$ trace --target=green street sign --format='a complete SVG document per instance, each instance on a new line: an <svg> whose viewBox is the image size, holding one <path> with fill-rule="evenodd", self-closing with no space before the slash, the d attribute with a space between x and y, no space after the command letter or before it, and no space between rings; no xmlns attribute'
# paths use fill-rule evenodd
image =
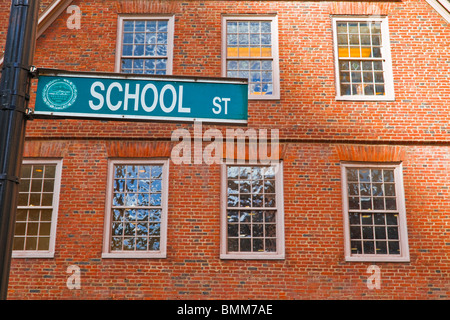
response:
<svg viewBox="0 0 450 320"><path fill-rule="evenodd" d="M246 79L164 76L106 73L72 72L48 69L38 69L38 85L34 113L35 117L63 117L67 118L78 117L86 118L150 120L222 122L229 123L247 123L248 85Z"/></svg>

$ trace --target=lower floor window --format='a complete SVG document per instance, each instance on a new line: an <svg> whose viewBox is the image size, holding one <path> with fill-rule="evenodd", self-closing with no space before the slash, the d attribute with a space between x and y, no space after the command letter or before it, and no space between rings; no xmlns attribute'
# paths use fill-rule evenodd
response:
<svg viewBox="0 0 450 320"><path fill-rule="evenodd" d="M252 166L244 165L223 167L224 185L222 192L224 206L222 210L222 258L268 259L284 257L284 245L283 212L282 181L281 164L265 166Z"/></svg>
<svg viewBox="0 0 450 320"><path fill-rule="evenodd" d="M106 213L104 252L104 257L124 256L129 255L133 257L165 257L167 217L167 197L168 161L111 161L109 169L108 198Z"/></svg>
<svg viewBox="0 0 450 320"><path fill-rule="evenodd" d="M61 160L24 160L21 169L18 204L16 218L13 248L13 257L52 257L54 253L56 226L56 221L58 214L59 194L61 174Z"/></svg>
<svg viewBox="0 0 450 320"><path fill-rule="evenodd" d="M344 203L344 221L346 229L346 255L348 260L404 261L409 259L406 225L406 220L401 165L394 165L374 164L370 165L352 164L343 164L342 168Z"/></svg>

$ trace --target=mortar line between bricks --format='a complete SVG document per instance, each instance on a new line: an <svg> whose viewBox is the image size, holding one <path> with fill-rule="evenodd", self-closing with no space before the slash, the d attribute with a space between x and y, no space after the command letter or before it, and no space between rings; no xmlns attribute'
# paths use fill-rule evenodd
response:
<svg viewBox="0 0 450 320"><path fill-rule="evenodd" d="M338 140L316 139L278 139L279 143L290 144L288 143L311 144L335 144L368 145L393 145L416 146L450 146L450 141L417 141L405 140L407 141L399 140ZM53 136L55 137L26 137L26 141L44 141L67 140L109 141L143 141L154 142L158 141L165 142L179 142L177 141L172 141L171 138L161 137L157 138L137 137L85 137L87 136L78 137L74 136L68 137L63 136L59 137Z"/></svg>

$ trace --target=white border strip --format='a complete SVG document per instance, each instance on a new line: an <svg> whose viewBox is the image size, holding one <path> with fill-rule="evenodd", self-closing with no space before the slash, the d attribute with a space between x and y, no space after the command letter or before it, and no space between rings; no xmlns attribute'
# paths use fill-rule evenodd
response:
<svg viewBox="0 0 450 320"><path fill-rule="evenodd" d="M150 120L173 121L194 122L198 121L199 122L230 123L248 124L248 120L221 119L209 118L201 118L183 117L147 116L120 115L115 115L80 113L63 113L65 112L57 113L41 111L37 111L32 113L35 115L42 115L58 117L75 118L89 118L93 120L97 118L108 119L120 119L124 120L128 119L141 120Z"/></svg>
<svg viewBox="0 0 450 320"><path fill-rule="evenodd" d="M428 4L434 8L446 21L450 23L450 3L448 4L444 1L446 0L426 0Z"/></svg>

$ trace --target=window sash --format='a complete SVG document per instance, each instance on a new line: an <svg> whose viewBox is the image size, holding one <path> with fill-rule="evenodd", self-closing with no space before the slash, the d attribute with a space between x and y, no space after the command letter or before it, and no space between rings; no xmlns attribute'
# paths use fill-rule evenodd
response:
<svg viewBox="0 0 450 320"><path fill-rule="evenodd" d="M62 160L23 160L23 166L30 165L32 170L35 166L54 166L55 170L54 177L45 179L45 173L38 180L42 179L41 185L39 191L33 190L32 181L34 178L29 175L30 183L27 191L20 191L20 194L28 194L27 198L32 194L40 194L42 199L42 194L52 194L51 204L47 205L18 205L17 210L17 214L15 226L17 228L23 226L25 229L23 234L15 234L14 241L21 241L23 238L23 250L19 249L14 249L12 253L12 258L54 258L59 200L61 181ZM35 249L27 249L25 241L29 238L36 238L36 244ZM53 185L52 192L45 191L44 184L46 180L53 180ZM29 234L30 225L35 223L37 228L33 234ZM46 249L39 249L40 240L48 241L48 244L44 243ZM30 220L30 212L37 212L37 216ZM26 216L24 219L20 216L26 210ZM45 219L42 214L49 215ZM43 229L45 234L40 234ZM28 179L24 177L21 179ZM46 213L43 212L45 209Z"/></svg>
<svg viewBox="0 0 450 320"><path fill-rule="evenodd" d="M366 18L344 17L334 17L332 22L333 24L333 31L335 58L336 100L352 100L369 101L374 100L392 101L395 99L393 86L391 57L390 48L389 31L387 18ZM366 34L361 32L359 23L380 23L380 33L373 33L371 28L370 33ZM345 23L349 26L351 22L358 23L358 33L352 34L349 29L345 34L338 31L338 23ZM351 70L351 66L346 69L342 69L342 62L346 61L351 62L360 62L360 69ZM359 57L354 57L350 52L350 48L358 48L360 51ZM358 42L354 46L350 44L350 37L354 35L358 37ZM339 36L347 35L347 43L339 44ZM364 62L371 62L374 64L369 68L363 69ZM348 49L348 56L340 56L340 50ZM361 36L368 37L369 42L361 43ZM363 48L371 50L363 54ZM376 62L381 64L381 68L375 65ZM373 39L375 36L378 40L375 44ZM378 49L375 55L374 48Z"/></svg>
<svg viewBox="0 0 450 320"><path fill-rule="evenodd" d="M284 226L283 197L282 164L280 163L275 166L275 178L267 180L274 180L275 184L275 193L269 192L269 195L275 194L275 206L262 206L236 207L228 205L229 194L228 191L228 168L233 167L269 167L262 165L250 165L246 164L238 165L229 165L223 164L221 173L222 177L222 194L221 225L221 259L284 259ZM240 246L238 251L229 251L229 240L240 242L245 239L238 236L229 236L228 232L229 227L235 225L240 231L241 225L245 225L245 228L249 227L251 237L246 238L251 243L251 251L240 251ZM253 221L253 216L259 214L258 212L265 213L274 211L274 222L268 221L262 216L263 221ZM249 221L236 221L230 222L228 218L228 214L235 214L232 212L237 212L237 217L241 217L241 213L249 212ZM268 242L275 241L276 251L259 251L254 247L261 241L265 242L262 248L267 248ZM263 235L261 236L254 233L255 228L264 228ZM275 232L275 236L267 236L266 225L271 228L271 232ZM247 193L243 192L243 194L256 195L255 193ZM244 179L238 179L238 181L248 181ZM233 177L231 180L236 181Z"/></svg>
<svg viewBox="0 0 450 320"><path fill-rule="evenodd" d="M168 195L168 160L111 160L109 164L108 173L107 202L105 213L104 240L102 258L166 258L167 232L167 217ZM149 189L152 181L160 181L161 185L161 192L139 192L139 186L136 190L115 192L114 187L115 180L122 180L121 178L113 176L117 165L130 166L162 166L161 178L142 178L141 180L149 180ZM134 205L126 203L122 205L113 204L115 194L124 194L124 200L127 194L149 194L149 199L145 200L139 205ZM137 215L133 221L129 221L122 217L117 219L113 217L115 211L123 215L132 214ZM113 238L122 238L122 250L112 250ZM149 202L152 194L160 194L160 204L151 205ZM145 250L138 250L136 243L142 239L145 238L147 247ZM155 212L146 212L147 218L142 221L138 219L139 210L149 211L154 210ZM134 244L134 250L127 250L123 247L126 240L131 240ZM159 225L159 234L154 235L150 234L150 225ZM152 250L150 247L154 238L159 238L159 249ZM119 223L122 227L122 233L117 235L113 235L113 228L118 226L114 225ZM147 226L147 233L139 234L138 227L139 223ZM133 233L127 234L125 230L128 224L135 224ZM151 220L150 215L154 215L157 210L161 212L155 214L160 216ZM139 178L132 178L124 177L123 180L139 180ZM141 204L146 202L150 204ZM130 211L135 209L134 213ZM127 186L123 186L124 190ZM134 199L137 200L138 196Z"/></svg>
<svg viewBox="0 0 450 320"><path fill-rule="evenodd" d="M369 163L365 164L351 163L341 163L342 188L344 232L345 254L346 261L370 261L405 262L409 261L409 254L403 184L401 164L385 164ZM390 210L372 207L365 209L361 208L350 209L351 205L350 200L354 192L353 186L349 187L349 184L353 184L356 180L349 180L347 176L348 169L377 170L384 170L393 171L393 183L387 181L386 184L393 185L394 189L390 188L391 192L395 192L396 206L395 210ZM398 243L398 249L399 253L396 253L396 243ZM376 198L371 190L371 194L372 199ZM378 180L372 184L379 184ZM392 222L396 218L396 225ZM382 227L385 228L383 233ZM391 196L383 196L388 198Z"/></svg>
<svg viewBox="0 0 450 320"><path fill-rule="evenodd" d="M224 16L222 28L222 76L229 77L229 72L234 74L234 71L228 69L228 61L234 61L238 62L247 60L258 62L271 61L271 70L262 69L254 70L256 76L251 79L251 71L250 67L242 69L240 67L241 74L237 74L236 77L248 77L249 81L249 99L262 100L279 99L280 95L278 49L278 24L276 16ZM266 56L262 54L262 49L270 46L264 45L261 39L257 47L255 43L253 47L249 40L249 45L239 46L239 43L232 46L238 50L238 55L229 56L228 34L240 34L239 32L228 33L228 22L248 22L249 24L257 22L261 23L264 22L270 23L271 28L270 55ZM261 55L252 56L251 51L252 48L259 48ZM248 49L248 55L239 56L239 48ZM252 33L249 26L248 36L258 33ZM255 71L259 71L260 75L256 75ZM259 32L259 34L268 34L265 32ZM271 79L268 81L269 73ZM242 75L248 73L248 75Z"/></svg>
<svg viewBox="0 0 450 320"><path fill-rule="evenodd" d="M137 16L129 15L119 16L118 25L116 51L116 59L115 72L134 73L142 74L146 70L153 70L154 72L145 74L161 74L170 75L172 74L173 52L174 30L174 15ZM149 55L145 54L147 45L145 39L142 44L143 48L143 54L137 55L133 51L130 55L123 51L124 45L125 45L124 40L125 34L130 34L134 36L135 32L127 31L124 30L124 23L128 21L140 22L143 21L167 21L167 31L162 33L167 33L167 40L163 43L157 43L161 40L155 40L155 43L152 42L149 46L155 46L154 50L154 54ZM166 46L166 54L161 54L157 52L157 44L162 44ZM132 67L122 68L123 60L131 60ZM157 66L159 60L165 60L164 69ZM142 60L142 67L134 67L135 61ZM144 34L153 33L158 34L158 31L152 32L142 31ZM148 62L151 60L155 62ZM160 71L165 70L164 73ZM148 63L151 65L146 65Z"/></svg>

